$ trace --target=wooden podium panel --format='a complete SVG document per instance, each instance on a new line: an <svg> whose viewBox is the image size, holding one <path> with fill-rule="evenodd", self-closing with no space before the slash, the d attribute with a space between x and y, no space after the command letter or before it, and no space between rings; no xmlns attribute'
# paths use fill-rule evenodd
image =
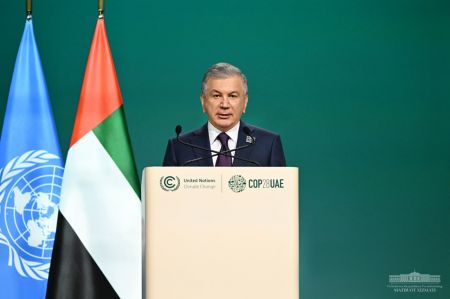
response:
<svg viewBox="0 0 450 299"><path fill-rule="evenodd" d="M144 170L143 183L144 223L145 227L144 288L145 298L155 299L299 299L299 243L298 168L252 167L151 167Z"/></svg>

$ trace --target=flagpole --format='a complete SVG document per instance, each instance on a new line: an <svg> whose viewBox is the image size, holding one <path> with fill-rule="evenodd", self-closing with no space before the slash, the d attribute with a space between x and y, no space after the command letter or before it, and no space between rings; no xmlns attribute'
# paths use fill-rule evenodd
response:
<svg viewBox="0 0 450 299"><path fill-rule="evenodd" d="M32 0L26 0L26 16L27 20L31 19L32 13Z"/></svg>
<svg viewBox="0 0 450 299"><path fill-rule="evenodd" d="M103 18L104 10L104 0L98 0L98 18L101 19Z"/></svg>

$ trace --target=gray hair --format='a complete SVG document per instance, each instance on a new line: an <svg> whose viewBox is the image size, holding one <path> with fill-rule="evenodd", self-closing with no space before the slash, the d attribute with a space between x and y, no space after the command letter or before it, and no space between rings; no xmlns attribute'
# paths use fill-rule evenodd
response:
<svg viewBox="0 0 450 299"><path fill-rule="evenodd" d="M228 63L216 63L210 67L204 75L202 82L201 90L202 94L206 94L207 85L207 81L211 78L226 78L231 77L236 75L241 77L243 81L243 87L245 96L248 94L248 85L246 76L242 73L240 69Z"/></svg>

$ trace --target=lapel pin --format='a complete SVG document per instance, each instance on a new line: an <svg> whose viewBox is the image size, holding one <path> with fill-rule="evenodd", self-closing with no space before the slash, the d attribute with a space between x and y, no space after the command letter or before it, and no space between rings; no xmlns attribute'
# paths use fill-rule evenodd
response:
<svg viewBox="0 0 450 299"><path fill-rule="evenodd" d="M250 136L246 136L246 143L253 143L254 142L254 138L253 138Z"/></svg>

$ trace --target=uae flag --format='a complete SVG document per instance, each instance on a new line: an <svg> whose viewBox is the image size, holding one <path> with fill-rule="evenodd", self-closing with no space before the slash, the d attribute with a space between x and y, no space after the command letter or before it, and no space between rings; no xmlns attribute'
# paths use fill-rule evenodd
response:
<svg viewBox="0 0 450 299"><path fill-rule="evenodd" d="M68 153L62 186L60 207L47 291L47 298L141 298L142 291L141 274L141 208L139 184L124 114L122 98L106 33L104 19L99 18L96 27L88 59L70 146Z"/></svg>

